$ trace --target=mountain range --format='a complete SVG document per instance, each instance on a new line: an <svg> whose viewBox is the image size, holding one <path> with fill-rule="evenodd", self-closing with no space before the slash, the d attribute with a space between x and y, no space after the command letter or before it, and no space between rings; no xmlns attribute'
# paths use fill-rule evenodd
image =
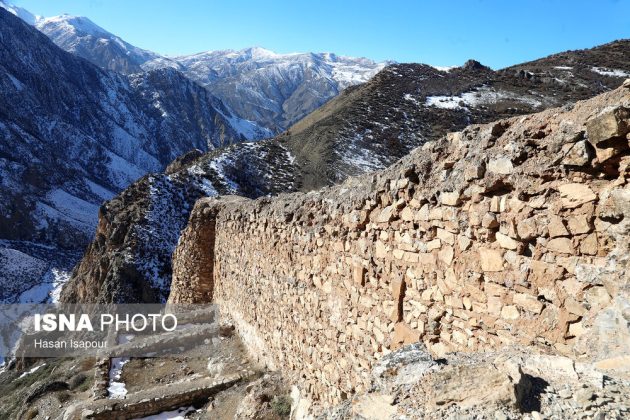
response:
<svg viewBox="0 0 630 420"><path fill-rule="evenodd" d="M0 122L3 134L0 169L2 202L0 229L0 270L6 284L2 301L37 300L54 285L61 284L97 228L96 236L76 269L63 299L114 301L161 301L167 296L170 277L170 256L195 200L203 195L234 194L256 197L300 190L306 191L343 181L346 177L386 167L427 141L472 123L525 114L583 99L618 86L630 74L629 41L619 41L588 50L566 52L497 71L472 60L460 67L444 69L422 64L379 64L363 59L350 59L330 54L276 54L260 48L199 54L185 57L164 57L135 47L84 18L66 16L44 19L4 4L11 13L1 11ZM245 140L263 138L273 133L279 135L256 143L240 143ZM249 93L262 101L257 105L246 99ZM382 68L368 83L357 84ZM116 194L139 177L125 192Z"/></svg>
<svg viewBox="0 0 630 420"><path fill-rule="evenodd" d="M33 256L50 253L48 245L75 252L83 247L92 237L100 204L146 173L163 170L170 161L193 148L205 151L247 139L239 129L249 123L234 116L222 102L199 85L172 69L161 69L130 75L106 71L55 46L46 36L4 10L0 9L0 167L0 239L11 242L0 250L2 259L27 261L26 265L42 267L42 275L49 276L49 263ZM0 264L4 280L14 278L10 264ZM37 281L21 283L22 292ZM8 287L1 293L13 293Z"/></svg>
<svg viewBox="0 0 630 420"><path fill-rule="evenodd" d="M145 177L103 206L96 237L75 270L61 297L65 301L130 302L152 302L165 300L169 292L171 273L171 257L194 204L199 197L232 194L254 198L282 192L307 191L341 182L351 176L387 167L424 143L471 124L493 121L499 118L522 115L557 106L571 107L572 102L618 87L630 71L630 41L618 41L589 50L569 52L497 71L471 60L463 66L446 71L422 64L394 64L387 67L366 83L346 90L277 137L252 144L242 143L205 154L193 153L173 165L167 173Z"/></svg>
<svg viewBox="0 0 630 420"><path fill-rule="evenodd" d="M349 86L365 82L386 65L368 59L339 56L331 53L304 53L278 54L260 47L249 48L241 50L209 51L191 55L167 57L134 46L117 36L100 27L87 18L67 15L44 18L33 15L23 9L5 6L9 10L37 28L63 49L88 60L102 68L125 74L135 73L164 68L173 68L205 87L214 95L223 101L238 117L255 122L259 125L249 133L248 139L261 139L281 132Z"/></svg>

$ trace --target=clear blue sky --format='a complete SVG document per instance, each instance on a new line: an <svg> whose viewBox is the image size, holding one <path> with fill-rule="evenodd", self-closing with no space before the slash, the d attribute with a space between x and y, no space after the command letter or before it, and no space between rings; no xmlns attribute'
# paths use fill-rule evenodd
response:
<svg viewBox="0 0 630 420"><path fill-rule="evenodd" d="M630 0L443 0L439 1L367 0L277 0L220 0L12 0L16 4L44 17L66 13L88 17L99 25L137 46L164 54L174 55L221 49L239 49L251 46L260 46L279 52L328 51L343 55L362 56L378 60L392 59L401 62L421 62L437 65L459 65L470 57L494 68L499 68L569 49L587 48L621 38L630 38Z"/></svg>

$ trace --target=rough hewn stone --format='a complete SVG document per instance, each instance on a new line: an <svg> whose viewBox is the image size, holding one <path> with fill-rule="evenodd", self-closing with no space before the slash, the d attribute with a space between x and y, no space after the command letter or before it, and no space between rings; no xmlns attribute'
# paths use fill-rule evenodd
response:
<svg viewBox="0 0 630 420"><path fill-rule="evenodd" d="M192 283L206 263L212 265L212 298L234 322L245 343L264 364L285 370L287 378L312 398L325 404L338 403L346 396L369 389L369 371L376 361L401 345L421 340L437 356L453 351L479 351L511 344L542 346L545 351L598 360L608 353L619 358L630 331L622 317L629 303L628 238L630 219L628 171L613 174L595 163L562 166L562 144L572 144L583 135L586 121L614 103L630 103L630 91L613 91L592 102L576 103L571 111L555 110L521 119L505 120L503 132L485 149L476 146L487 140L488 127L471 128L462 134L457 147L445 139L429 143L384 172L348 180L345 184L308 194L294 194L252 201L241 199L203 199L196 207L174 255L175 276L170 300L186 302L205 295L194 290L205 282ZM201 232L214 222L213 254ZM448 178L439 163L449 160ZM493 170L469 170L482 168L489 158ZM545 135L532 138L544 125Z"/></svg>

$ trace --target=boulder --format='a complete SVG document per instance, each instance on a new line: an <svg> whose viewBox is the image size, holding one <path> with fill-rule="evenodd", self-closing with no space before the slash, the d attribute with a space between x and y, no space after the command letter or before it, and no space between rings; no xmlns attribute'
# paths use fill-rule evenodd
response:
<svg viewBox="0 0 630 420"><path fill-rule="evenodd" d="M621 106L603 113L590 120L586 123L587 132L589 140L594 146L599 147L605 142L613 138L619 137L623 137L630 132L630 109Z"/></svg>

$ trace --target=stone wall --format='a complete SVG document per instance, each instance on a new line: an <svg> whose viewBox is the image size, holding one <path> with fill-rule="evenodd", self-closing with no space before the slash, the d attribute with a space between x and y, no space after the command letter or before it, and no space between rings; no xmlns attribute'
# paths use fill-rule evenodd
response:
<svg viewBox="0 0 630 420"><path fill-rule="evenodd" d="M307 194L292 194L252 201L238 198L204 199L198 202L175 255L171 301L188 302L206 299L208 289L225 314L232 317L252 352L273 368L281 370L310 397L325 404L334 404L370 386L370 369L378 359L404 344L422 341L437 356L453 351L480 351L514 344L536 347L542 351L602 363L612 369L628 361L630 308L629 249L630 204L628 88L621 88L570 107L468 128L433 142L379 174L352 179L339 186ZM213 262L205 257L208 240L203 238L205 226L214 226Z"/></svg>

